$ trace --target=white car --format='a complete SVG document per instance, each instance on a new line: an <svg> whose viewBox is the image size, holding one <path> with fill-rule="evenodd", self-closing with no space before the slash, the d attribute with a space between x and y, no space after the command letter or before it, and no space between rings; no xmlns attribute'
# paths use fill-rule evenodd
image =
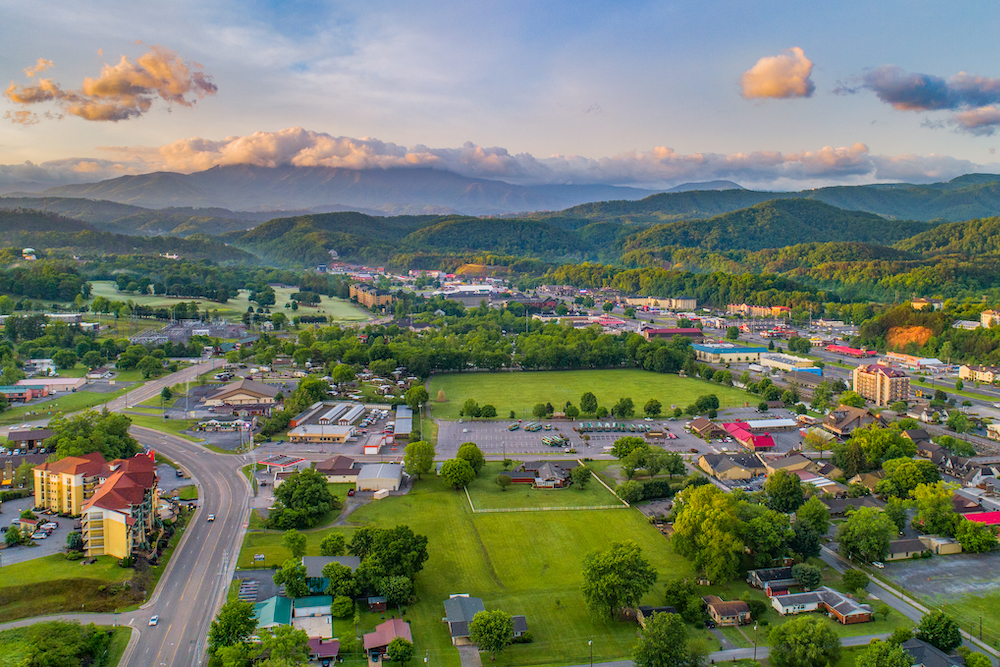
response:
<svg viewBox="0 0 1000 667"><path fill-rule="evenodd" d="M41 525L40 528L44 530L54 530L58 528L57 524L53 522L48 522L46 523Z"/></svg>
<svg viewBox="0 0 1000 667"><path fill-rule="evenodd" d="M148 622L148 626L156 626L158 623L158 615L155 615L150 618Z"/></svg>
<svg viewBox="0 0 1000 667"><path fill-rule="evenodd" d="M33 533L32 538L34 540L42 540L47 538L49 534L43 531Z"/></svg>
<svg viewBox="0 0 1000 667"><path fill-rule="evenodd" d="M209 514L207 518L207 521L210 522L214 522L215 520L215 515L213 514Z"/></svg>
<svg viewBox="0 0 1000 667"><path fill-rule="evenodd" d="M875 561L877 562L872 562L873 566L880 569L884 569L885 566L884 563Z"/></svg>

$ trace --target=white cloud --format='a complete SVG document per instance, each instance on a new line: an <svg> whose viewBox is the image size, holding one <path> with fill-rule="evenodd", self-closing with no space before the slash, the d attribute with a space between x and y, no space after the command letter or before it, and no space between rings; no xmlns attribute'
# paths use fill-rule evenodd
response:
<svg viewBox="0 0 1000 667"><path fill-rule="evenodd" d="M813 65L812 61L806 57L801 47L794 47L785 51L780 55L763 57L749 70L741 76L741 94L745 99L768 98L786 98L811 97L816 88L810 78Z"/></svg>

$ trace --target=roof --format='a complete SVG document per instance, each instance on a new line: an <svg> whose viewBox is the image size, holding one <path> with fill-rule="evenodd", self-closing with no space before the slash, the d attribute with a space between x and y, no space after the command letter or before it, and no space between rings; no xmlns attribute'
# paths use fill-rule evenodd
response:
<svg viewBox="0 0 1000 667"><path fill-rule="evenodd" d="M51 463L47 462L37 466L36 470L43 470L52 473L91 476L96 476L109 470L108 463L99 452L93 452L79 457L66 457Z"/></svg>
<svg viewBox="0 0 1000 667"><path fill-rule="evenodd" d="M275 387L249 379L243 379L226 385L209 397L209 400L215 400L222 399L232 394L239 392L243 392L273 398L281 391Z"/></svg>
<svg viewBox="0 0 1000 667"><path fill-rule="evenodd" d="M312 557L307 556L302 558L302 562L306 569L306 576L309 578L323 578L323 570L330 562L336 562L349 568L353 571L360 565L361 559L356 556L344 556L328 557L324 556Z"/></svg>
<svg viewBox="0 0 1000 667"><path fill-rule="evenodd" d="M336 658L339 652L340 641L336 639L330 639L326 640L318 638L309 638L308 642L310 654L319 658Z"/></svg>
<svg viewBox="0 0 1000 667"><path fill-rule="evenodd" d="M143 502L146 492L156 485L155 463L148 457L140 454L129 459L121 461L117 468L96 490L93 496L84 503L83 510L95 507L111 510L122 511Z"/></svg>
<svg viewBox="0 0 1000 667"><path fill-rule="evenodd" d="M767 352L767 348L763 347L755 347L741 346L723 343L719 344L704 343L691 345L695 350L710 353L756 353Z"/></svg>
<svg viewBox="0 0 1000 667"><path fill-rule="evenodd" d="M824 586L811 591L802 593L778 596L771 599L777 599L783 607L822 602L845 617L858 614L871 614L870 606L862 604L842 593L828 587Z"/></svg>
<svg viewBox="0 0 1000 667"><path fill-rule="evenodd" d="M392 619L379 624L372 633L368 633L364 635L364 647L366 651L375 648L386 646L397 637L401 637L412 643L412 637L409 624L401 619Z"/></svg>
<svg viewBox="0 0 1000 667"><path fill-rule="evenodd" d="M255 615L257 619L258 627L277 625L291 625L292 601L289 597L274 596L262 602L255 604Z"/></svg>
<svg viewBox="0 0 1000 667"><path fill-rule="evenodd" d="M516 615L512 616L513 628L513 633L522 633L527 632L528 628L527 624L526 617L522 615Z"/></svg>
<svg viewBox="0 0 1000 667"><path fill-rule="evenodd" d="M812 460L800 454L794 454L796 455L786 456L769 462L768 467L776 470L785 468L796 465L808 464L812 463Z"/></svg>
<svg viewBox="0 0 1000 667"><path fill-rule="evenodd" d="M453 596L444 602L446 616L444 620L449 624L449 629L452 637L465 637L469 635L468 625L478 612L485 611L485 607L481 598L464 596Z"/></svg>
<svg viewBox="0 0 1000 667"><path fill-rule="evenodd" d="M750 610L748 604L741 600L729 601L725 601L714 595L707 595L702 598L709 607L715 610L719 616L727 617L736 616L740 614L748 614Z"/></svg>
<svg viewBox="0 0 1000 667"><path fill-rule="evenodd" d="M289 456L281 454L276 454L259 461L259 463L267 466L284 467L293 466L302 463L305 459L298 457Z"/></svg>
<svg viewBox="0 0 1000 667"><path fill-rule="evenodd" d="M47 429L31 429L33 430L9 431L7 438L8 442L18 442L42 440L48 439L54 435L54 431Z"/></svg>
<svg viewBox="0 0 1000 667"><path fill-rule="evenodd" d="M334 598L330 595L318 595L316 596L307 596L294 599L293 604L294 608L303 608L321 606L330 607Z"/></svg>
<svg viewBox="0 0 1000 667"><path fill-rule="evenodd" d="M765 582L788 580L793 580L792 572L790 567L781 567L779 568L770 568L751 570L749 574L754 574L758 580Z"/></svg>
<svg viewBox="0 0 1000 667"><path fill-rule="evenodd" d="M400 464L382 463L377 464L367 464L363 466L357 476L358 481L370 479L390 479L401 480L403 472L403 468Z"/></svg>
<svg viewBox="0 0 1000 667"><path fill-rule="evenodd" d="M315 469L319 472L329 474L339 474L344 475L357 474L360 470L353 467L354 459L342 455L338 455L315 464Z"/></svg>
<svg viewBox="0 0 1000 667"><path fill-rule="evenodd" d="M899 645L910 657L915 666L930 667L950 667L961 666L965 664L964 659L957 655L951 656L946 654L932 645L920 639L912 638Z"/></svg>
<svg viewBox="0 0 1000 667"><path fill-rule="evenodd" d="M877 374L892 378L903 378L908 377L906 373L880 364L859 365L856 370L868 374Z"/></svg>
<svg viewBox="0 0 1000 667"><path fill-rule="evenodd" d="M926 551L928 548L921 540L914 538L895 540L890 541L890 554L920 552Z"/></svg>
<svg viewBox="0 0 1000 667"><path fill-rule="evenodd" d="M969 513L963 515L966 519L980 523L983 523L989 525L996 525L1000 524L1000 511L989 512Z"/></svg>
<svg viewBox="0 0 1000 667"><path fill-rule="evenodd" d="M902 435L914 442L921 441L928 441L932 438L925 429L910 429L902 431Z"/></svg>
<svg viewBox="0 0 1000 667"><path fill-rule="evenodd" d="M856 509L863 507L869 507L881 509L885 507L885 502L869 496L865 496L857 498L821 498L821 502L825 505L832 514L842 514L850 507Z"/></svg>
<svg viewBox="0 0 1000 667"><path fill-rule="evenodd" d="M643 333L646 333L658 335L687 335L692 334L699 335L703 335L703 331L698 328L657 328L649 327L642 329Z"/></svg>

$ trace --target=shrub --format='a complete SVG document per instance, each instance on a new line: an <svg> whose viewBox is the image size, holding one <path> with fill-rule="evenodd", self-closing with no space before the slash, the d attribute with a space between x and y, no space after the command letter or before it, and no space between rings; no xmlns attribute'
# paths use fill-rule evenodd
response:
<svg viewBox="0 0 1000 667"><path fill-rule="evenodd" d="M672 494L672 490L667 480L653 480L643 484L643 492L642 499L649 500L663 498L669 498Z"/></svg>
<svg viewBox="0 0 1000 667"><path fill-rule="evenodd" d="M525 644L533 642L533 636L530 631L525 631L522 635L513 639L513 643L518 644Z"/></svg>

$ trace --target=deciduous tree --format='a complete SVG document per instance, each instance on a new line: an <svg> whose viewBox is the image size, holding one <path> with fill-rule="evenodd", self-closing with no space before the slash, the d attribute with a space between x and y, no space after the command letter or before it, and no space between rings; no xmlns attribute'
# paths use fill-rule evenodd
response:
<svg viewBox="0 0 1000 667"><path fill-rule="evenodd" d="M222 647L229 646L247 641L257 627L257 622L254 603L235 600L223 605L211 623L208 635L208 646L211 653Z"/></svg>
<svg viewBox="0 0 1000 667"><path fill-rule="evenodd" d="M850 515L846 522L840 526L837 537L841 554L851 559L859 559L865 562L881 561L888 555L890 541L896 533L896 527L889 518L875 508L861 507Z"/></svg>
<svg viewBox="0 0 1000 667"><path fill-rule="evenodd" d="M637 667L691 667L697 663L689 650L688 632L683 620L679 614L658 613L648 619L639 639L632 649L632 659Z"/></svg>
<svg viewBox="0 0 1000 667"><path fill-rule="evenodd" d="M475 470L467 460L455 458L444 462L440 471L440 475L443 480L455 489L459 489L466 486L474 480L476 476Z"/></svg>
<svg viewBox="0 0 1000 667"><path fill-rule="evenodd" d="M324 537L320 543L320 552L322 556L329 557L343 556L346 551L346 542L344 536L338 533L330 533Z"/></svg>
<svg viewBox="0 0 1000 667"><path fill-rule="evenodd" d="M923 616L917 628L915 637L931 644L942 651L949 652L961 645L962 639L959 627L955 621L938 609Z"/></svg>
<svg viewBox="0 0 1000 667"><path fill-rule="evenodd" d="M307 541L306 536L293 529L288 529L282 537L282 545L289 550L293 559L301 559L305 555Z"/></svg>
<svg viewBox="0 0 1000 667"><path fill-rule="evenodd" d="M868 646L861 650L855 659L855 667L911 667L913 661L907 652L898 645L887 641L873 640Z"/></svg>
<svg viewBox="0 0 1000 667"><path fill-rule="evenodd" d="M415 475L419 480L421 475L430 472L433 468L436 452L434 446L428 441L420 440L408 444L404 451L404 464L407 471L410 475Z"/></svg>
<svg viewBox="0 0 1000 667"><path fill-rule="evenodd" d="M771 645L770 662L776 667L825 667L829 664L835 664L840 657L841 647L840 640L829 624L822 619L812 616L801 616L772 629L769 636Z"/></svg>
<svg viewBox="0 0 1000 667"><path fill-rule="evenodd" d="M303 597L309 595L310 589L307 580L306 568L301 561L293 558L285 561L280 570L276 571L273 577L275 584L285 586L285 593L288 597L293 598Z"/></svg>
<svg viewBox="0 0 1000 667"><path fill-rule="evenodd" d="M476 613L469 625L470 639L481 649L489 652L491 661L496 660L496 656L512 643L514 627L511 614L498 609L491 611L481 611Z"/></svg>
<svg viewBox="0 0 1000 667"><path fill-rule="evenodd" d="M457 451L456 458L466 460L472 467L476 475L480 472L485 464L485 458L482 452L476 444L472 442L466 442L461 445Z"/></svg>
<svg viewBox="0 0 1000 667"><path fill-rule="evenodd" d="M640 547L633 541L613 542L606 550L590 552L583 560L583 593L589 609L594 613L612 619L620 609L637 605L643 595L651 589L657 578L657 572L642 555Z"/></svg>

